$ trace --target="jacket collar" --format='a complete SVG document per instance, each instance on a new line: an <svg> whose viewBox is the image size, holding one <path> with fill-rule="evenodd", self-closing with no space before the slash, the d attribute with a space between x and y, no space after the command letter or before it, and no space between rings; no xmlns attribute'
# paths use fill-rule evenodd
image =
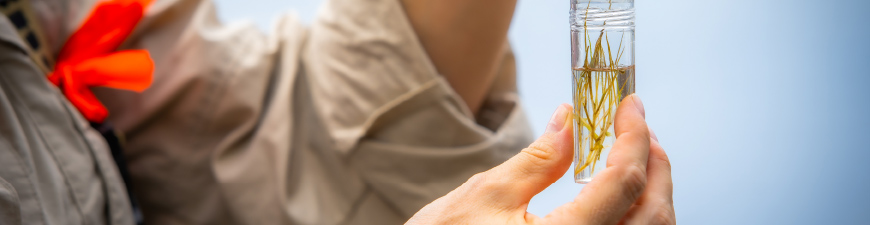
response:
<svg viewBox="0 0 870 225"><path fill-rule="evenodd" d="M45 40L42 29L40 29L39 24L33 11L30 7L29 0L20 0L6 1L0 0L0 12L3 16L0 19L0 42L10 44L14 46L30 57L34 64L42 70L46 75L51 70L54 64L54 57L50 52Z"/></svg>

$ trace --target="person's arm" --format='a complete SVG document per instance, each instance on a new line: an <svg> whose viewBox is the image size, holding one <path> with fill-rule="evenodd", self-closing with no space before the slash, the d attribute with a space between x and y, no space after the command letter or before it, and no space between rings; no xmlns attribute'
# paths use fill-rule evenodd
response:
<svg viewBox="0 0 870 225"><path fill-rule="evenodd" d="M673 203L673 189L670 164L656 137L648 128L644 119L643 106L634 94L622 101L617 112L615 128L617 139L607 159L607 167L575 197L574 201L561 206L543 218L527 213L526 209L532 197L560 178L568 169L572 161L573 137L570 106L562 105L553 116L544 135L520 153L499 166L474 176L455 190L431 203L415 214L406 224L641 224L676 224Z"/></svg>
<svg viewBox="0 0 870 225"><path fill-rule="evenodd" d="M472 111L476 114L486 96L485 96L495 77L497 67L507 46L507 33L517 0L401 0L413 27L424 47L439 73L443 75L453 88L461 97Z"/></svg>

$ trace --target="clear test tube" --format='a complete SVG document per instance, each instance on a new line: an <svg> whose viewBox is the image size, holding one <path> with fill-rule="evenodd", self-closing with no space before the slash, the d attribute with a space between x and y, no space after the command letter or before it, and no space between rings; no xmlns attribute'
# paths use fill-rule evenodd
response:
<svg viewBox="0 0 870 225"><path fill-rule="evenodd" d="M634 32L635 28L634 0L571 0L570 19L571 32L573 104L574 108L574 141L575 145L574 162L575 166L574 173L575 183L589 183L596 174L605 168L607 157L616 138L614 128L614 118L619 102L625 97L635 92Z"/></svg>

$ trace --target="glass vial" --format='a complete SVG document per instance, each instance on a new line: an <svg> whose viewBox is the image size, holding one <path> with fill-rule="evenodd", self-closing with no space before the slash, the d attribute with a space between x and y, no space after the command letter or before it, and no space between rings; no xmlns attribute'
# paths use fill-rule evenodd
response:
<svg viewBox="0 0 870 225"><path fill-rule="evenodd" d="M575 166L574 173L575 183L589 183L596 174L605 168L608 154L616 138L614 128L614 118L619 102L625 97L635 92L634 35L634 0L571 0L570 14L573 88L574 123L574 162Z"/></svg>

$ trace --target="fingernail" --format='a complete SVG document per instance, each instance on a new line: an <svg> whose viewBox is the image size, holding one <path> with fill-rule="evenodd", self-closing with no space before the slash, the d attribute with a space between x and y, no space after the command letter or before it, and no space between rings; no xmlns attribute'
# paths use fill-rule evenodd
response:
<svg viewBox="0 0 870 225"><path fill-rule="evenodd" d="M632 98L635 105L635 106L644 118L645 118L645 111L644 106L641 100L638 96L637 94L631 94Z"/></svg>
<svg viewBox="0 0 870 225"><path fill-rule="evenodd" d="M659 141L654 131L650 128L649 129L649 133L651 138L657 142Z"/></svg>
<svg viewBox="0 0 870 225"><path fill-rule="evenodd" d="M560 105L557 109L553 114L550 120L546 129L547 134L548 133L553 132L558 132L562 130L566 123L567 118L568 110L564 105Z"/></svg>

